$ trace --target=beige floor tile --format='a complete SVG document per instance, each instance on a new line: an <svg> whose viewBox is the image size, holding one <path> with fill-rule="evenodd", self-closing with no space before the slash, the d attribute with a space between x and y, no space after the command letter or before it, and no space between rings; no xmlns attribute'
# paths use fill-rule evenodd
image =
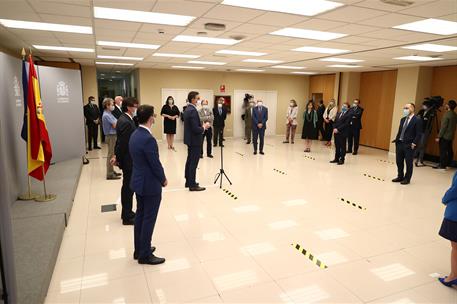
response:
<svg viewBox="0 0 457 304"><path fill-rule="evenodd" d="M278 285L274 282L258 284L248 287L240 288L221 293L222 300L226 303L291 303L290 299Z"/></svg>

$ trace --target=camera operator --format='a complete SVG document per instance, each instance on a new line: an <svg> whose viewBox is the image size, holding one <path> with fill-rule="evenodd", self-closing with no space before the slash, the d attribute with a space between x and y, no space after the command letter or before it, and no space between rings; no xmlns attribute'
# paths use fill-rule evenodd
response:
<svg viewBox="0 0 457 304"><path fill-rule="evenodd" d="M435 140L439 143L440 155L440 163L432 168L439 169L444 169L451 164L453 157L453 141L456 129L457 121L457 115L454 111L457 105L454 100L450 100L445 106L446 112L443 116L438 136Z"/></svg>
<svg viewBox="0 0 457 304"><path fill-rule="evenodd" d="M422 120L422 135L417 149L415 155L416 161L415 163L416 167L420 167L425 166L423 161L428 139L431 133L433 125L433 118L435 117L436 111L433 107L429 100L425 100L422 105L422 109L418 112L417 116Z"/></svg>
<svg viewBox="0 0 457 304"><path fill-rule="evenodd" d="M246 144L250 144L251 143L252 131L252 109L254 106L254 102L253 100L254 96L247 93L246 92L243 102L243 109L244 114L242 114L242 119L244 120L245 124L245 136Z"/></svg>

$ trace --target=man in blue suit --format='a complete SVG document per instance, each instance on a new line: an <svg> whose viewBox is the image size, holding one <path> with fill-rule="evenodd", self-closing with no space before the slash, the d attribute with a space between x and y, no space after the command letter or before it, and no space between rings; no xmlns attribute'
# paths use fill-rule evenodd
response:
<svg viewBox="0 0 457 304"><path fill-rule="evenodd" d="M185 187L192 191L204 191L205 187L200 187L196 180L196 172L198 164L200 158L201 148L204 133L211 125L207 122L202 124L200 120L197 108L197 103L200 99L199 92L191 91L188 95L188 105L184 113L184 142L188 147L188 153L185 168L185 178L186 180Z"/></svg>
<svg viewBox="0 0 457 304"><path fill-rule="evenodd" d="M400 121L399 128L395 140L392 142L396 144L396 161L398 172L397 177L391 181L394 182L399 182L403 185L409 184L412 176L413 170L414 151L419 143L422 135L422 120L418 117L414 115L415 111L415 105L412 103L407 103L403 109L403 117ZM404 171L404 166L406 162L406 174Z"/></svg>
<svg viewBox="0 0 457 304"><path fill-rule="evenodd" d="M264 139L266 127L266 123L268 119L268 108L264 106L262 101L258 99L256 107L252 108L252 121L253 139L254 155L258 154L257 153L258 143L258 138L260 141L259 150L261 155L265 155L263 150L264 146Z"/></svg>
<svg viewBox="0 0 457 304"><path fill-rule="evenodd" d="M338 165L343 165L345 161L346 151L346 144L349 132L350 124L352 117L352 111L349 107L349 104L347 102L342 104L341 110L336 116L335 121L333 124L333 129L335 145L335 155L334 160L330 161L330 163L335 163Z"/></svg>
<svg viewBox="0 0 457 304"><path fill-rule="evenodd" d="M138 108L137 113L138 121L140 125L133 133L130 138L129 145L130 154L133 161L133 168L130 186L136 195L137 201L137 207L134 226L134 259L137 259L139 264L144 264L155 265L164 263L166 259L157 257L153 254L155 247L151 247L151 241L161 201L162 187L166 187L168 183L161 163L159 157L158 146L156 140L152 135L151 128L154 122L154 107L147 105L143 105Z"/></svg>

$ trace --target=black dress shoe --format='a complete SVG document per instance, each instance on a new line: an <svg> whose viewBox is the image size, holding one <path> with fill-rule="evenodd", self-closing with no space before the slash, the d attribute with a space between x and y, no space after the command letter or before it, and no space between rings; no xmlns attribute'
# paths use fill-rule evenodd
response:
<svg viewBox="0 0 457 304"><path fill-rule="evenodd" d="M331 163L338 163L339 161L335 159L331 161L328 162Z"/></svg>
<svg viewBox="0 0 457 304"><path fill-rule="evenodd" d="M117 176L122 176L122 174L117 172L113 173Z"/></svg>
<svg viewBox="0 0 457 304"><path fill-rule="evenodd" d="M125 220L122 221L123 225L129 226L134 225L134 221L135 222L133 218Z"/></svg>
<svg viewBox="0 0 457 304"><path fill-rule="evenodd" d="M203 155L200 155L200 159L203 159Z"/></svg>
<svg viewBox="0 0 457 304"><path fill-rule="evenodd" d="M185 187L185 188L189 188L190 186L186 184ZM199 186L199 183L196 183L196 186Z"/></svg>
<svg viewBox="0 0 457 304"><path fill-rule="evenodd" d="M266 154L262 151L258 152L262 155Z"/></svg>
<svg viewBox="0 0 457 304"><path fill-rule="evenodd" d="M251 141L247 141L246 144L251 144Z"/></svg>
<svg viewBox="0 0 457 304"><path fill-rule="evenodd" d="M357 155L359 153L357 152L353 152L352 155Z"/></svg>
<svg viewBox="0 0 457 304"><path fill-rule="evenodd" d="M213 158L213 155L207 155L208 158Z"/></svg>
<svg viewBox="0 0 457 304"><path fill-rule="evenodd" d="M111 175L113 176L109 176L105 179L110 180L117 180L121 179L121 177L117 175Z"/></svg>
<svg viewBox="0 0 457 304"><path fill-rule="evenodd" d="M347 150L346 153L352 153L352 150Z"/></svg>
<svg viewBox="0 0 457 304"><path fill-rule="evenodd" d="M203 187L201 187L197 185L198 186L190 187L189 190L193 192L195 191L199 192L197 191L203 191L207 189Z"/></svg>
<svg viewBox="0 0 457 304"><path fill-rule="evenodd" d="M103 149L101 147L97 146L95 147L93 148L95 149Z"/></svg>
<svg viewBox="0 0 457 304"><path fill-rule="evenodd" d="M88 151L92 151L92 148L88 148Z"/></svg>
<svg viewBox="0 0 457 304"><path fill-rule="evenodd" d="M213 147L216 147L218 145L214 144Z"/></svg>
<svg viewBox="0 0 457 304"><path fill-rule="evenodd" d="M396 178L391 181L394 182L402 182L404 179L405 178L399 177Z"/></svg>
<svg viewBox="0 0 457 304"><path fill-rule="evenodd" d="M257 155L257 151L254 151L253 154L256 155Z"/></svg>
<svg viewBox="0 0 457 304"><path fill-rule="evenodd" d="M433 169L444 169L442 170L446 169L446 167L438 166L434 166Z"/></svg>
<svg viewBox="0 0 457 304"><path fill-rule="evenodd" d="M225 145L221 144L222 145L218 145L221 147L225 147Z"/></svg>
<svg viewBox="0 0 457 304"><path fill-rule="evenodd" d="M165 259L163 258L157 257L152 254L150 257L146 258L138 259L138 263L140 264L155 265L161 264L165 262Z"/></svg>
<svg viewBox="0 0 457 304"><path fill-rule="evenodd" d="M410 183L410 181L406 179L403 180L399 183L402 185L406 185Z"/></svg>
<svg viewBox="0 0 457 304"><path fill-rule="evenodd" d="M134 250L133 256L134 260L138 260L138 255ZM156 247L152 246L151 249L151 253L154 253L156 249Z"/></svg>
<svg viewBox="0 0 457 304"><path fill-rule="evenodd" d="M344 163L344 161L338 161L337 165L343 165Z"/></svg>

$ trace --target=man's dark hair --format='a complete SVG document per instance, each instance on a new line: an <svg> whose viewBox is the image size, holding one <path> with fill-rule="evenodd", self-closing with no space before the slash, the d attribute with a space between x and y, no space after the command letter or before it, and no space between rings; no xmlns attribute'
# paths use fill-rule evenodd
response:
<svg viewBox="0 0 457 304"><path fill-rule="evenodd" d="M134 97L127 97L127 98L123 100L122 105L122 112L126 112L128 111L128 107L133 107L139 104L138 100Z"/></svg>
<svg viewBox="0 0 457 304"><path fill-rule="evenodd" d="M95 100L95 97L94 96L90 96L89 95L88 100Z"/></svg>
<svg viewBox="0 0 457 304"><path fill-rule="evenodd" d="M323 100L320 100L319 103L321 105L324 103Z"/></svg>
<svg viewBox="0 0 457 304"><path fill-rule="evenodd" d="M191 103L193 99L197 98L195 97L199 95L199 92L193 91L192 91L188 93L188 97L187 99L189 103Z"/></svg>
<svg viewBox="0 0 457 304"><path fill-rule="evenodd" d="M449 100L448 105L451 110L454 111L454 109L455 109L457 105L456 101L452 100Z"/></svg>
<svg viewBox="0 0 457 304"><path fill-rule="evenodd" d="M137 112L138 123L141 124L145 124L154 114L154 107L150 105L142 105L138 107Z"/></svg>

